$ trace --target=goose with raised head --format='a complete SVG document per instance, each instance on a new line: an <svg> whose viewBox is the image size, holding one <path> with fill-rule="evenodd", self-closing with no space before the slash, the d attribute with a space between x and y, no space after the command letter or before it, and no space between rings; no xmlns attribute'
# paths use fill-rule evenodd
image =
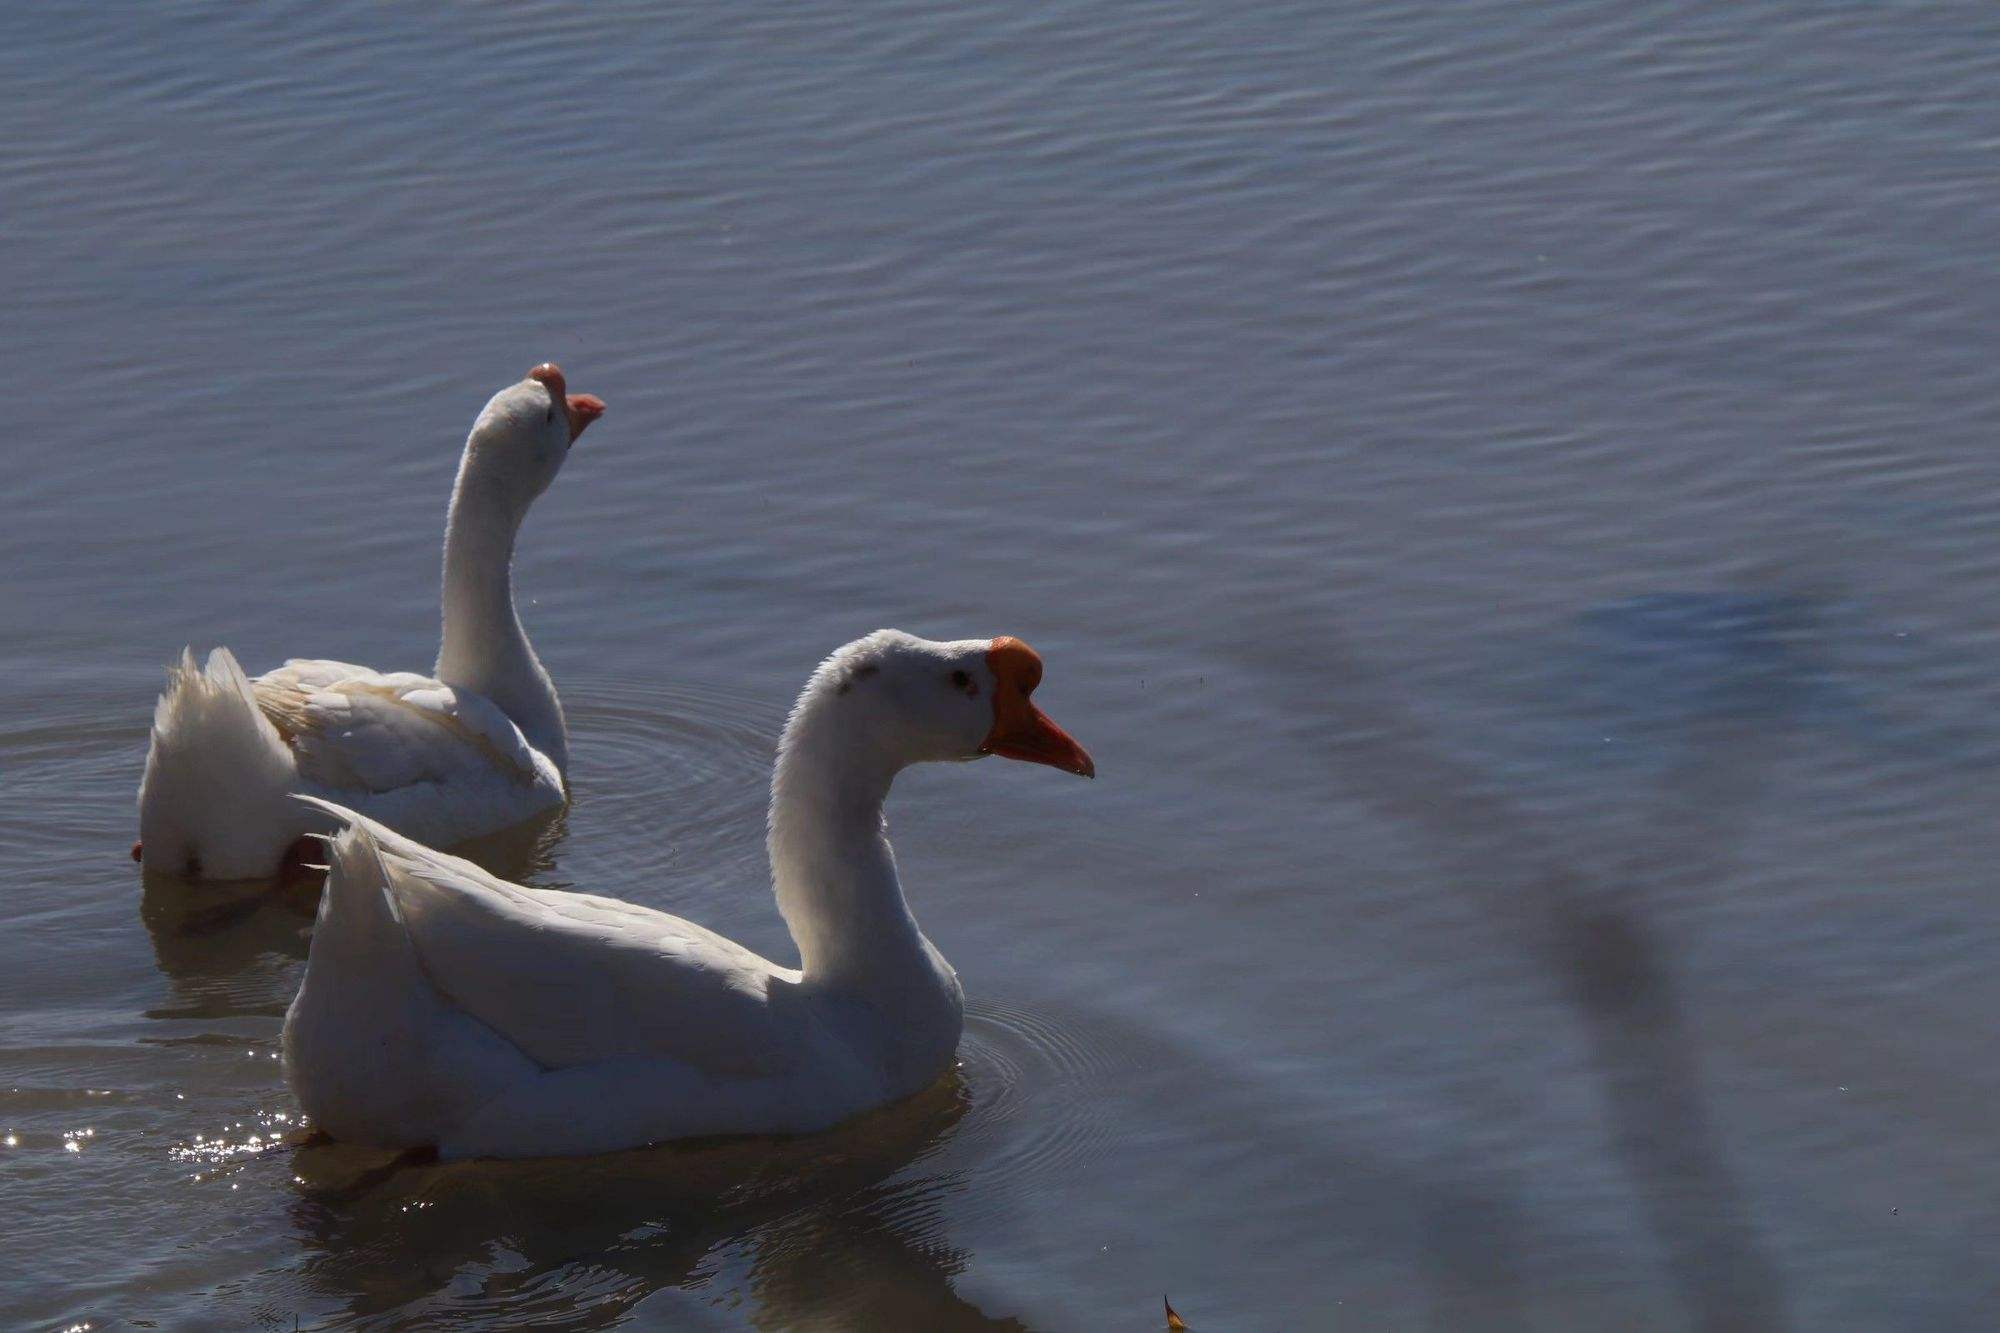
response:
<svg viewBox="0 0 2000 1333"><path fill-rule="evenodd" d="M271 875L310 850L304 835L333 825L292 797L303 794L335 800L428 843L449 845L514 825L560 806L566 798L567 737L561 704L514 611L510 568L517 533L531 505L556 477L573 442L605 409L592 394L569 394L561 368L546 362L490 398L467 437L450 504L444 545L442 641L433 675L384 673L341 661L294 659L263 676L248 678L229 649L217 647L202 665L186 650L158 702L139 796L140 836L132 855L149 869L193 879L241 879Z"/></svg>
<svg viewBox="0 0 2000 1333"><path fill-rule="evenodd" d="M799 967L783 967L690 921L615 899L517 886L330 803L314 802L347 825L330 843L330 868L303 980L283 1028L287 1074L307 1116L332 1138L398 1149L433 1148L444 1157L578 1155L696 1136L814 1132L927 1087L950 1067L963 1026L958 976L916 925L904 896L881 812L895 775L911 763L1002 755L1093 777L1091 757L1029 700L1043 669L1034 651L1011 637L936 643L885 629L839 649L816 669L785 726L771 785L768 842L776 901L799 950Z"/></svg>

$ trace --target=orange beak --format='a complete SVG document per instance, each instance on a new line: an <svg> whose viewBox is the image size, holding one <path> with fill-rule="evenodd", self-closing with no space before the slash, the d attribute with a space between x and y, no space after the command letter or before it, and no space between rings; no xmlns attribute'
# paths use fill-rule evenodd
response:
<svg viewBox="0 0 2000 1333"><path fill-rule="evenodd" d="M568 417L571 443L575 441L587 427L604 413L605 405L601 399L589 394L567 394L565 374L557 364L550 362L533 367L526 377L544 385L548 390L552 399L563 403Z"/></svg>
<svg viewBox="0 0 2000 1333"><path fill-rule="evenodd" d="M1029 696L1042 679L1042 661L1033 649L1018 639L1004 636L993 639L986 657L995 679L994 723L980 751L1022 761L1046 764L1076 775L1095 777L1094 761L1082 747L1031 702Z"/></svg>
<svg viewBox="0 0 2000 1333"><path fill-rule="evenodd" d="M602 400L594 395L586 394L566 395L565 401L570 425L570 439L572 444L589 425L603 415L606 409Z"/></svg>

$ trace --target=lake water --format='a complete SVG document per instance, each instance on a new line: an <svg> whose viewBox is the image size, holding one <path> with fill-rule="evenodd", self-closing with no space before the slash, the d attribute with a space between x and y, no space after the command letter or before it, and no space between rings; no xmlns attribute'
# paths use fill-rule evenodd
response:
<svg viewBox="0 0 2000 1333"><path fill-rule="evenodd" d="M11 1328L1159 1329L1164 1292L1195 1329L1992 1328L2000 1215L2000 548L2000 14L1977 5L1261 4L830 5L69 6L41 9L0 47L0 228L10 406L0 533L0 1322ZM783 710L821 654L871 628L1026 638L1048 661L1039 701L1096 755L1098 782L1001 762L910 771L889 809L911 903L971 998L958 1076L916 1101L820 1139L651 1150L584 1162L383 1168L366 1152L296 1147L278 1028L303 967L312 892L247 897L146 886L126 856L152 698L181 645L230 644L253 671L293 653L428 668L443 508L464 430L490 392L547 358L610 404L522 536L523 615L571 711L575 806L521 873L669 909L788 958L762 860L763 787Z"/></svg>

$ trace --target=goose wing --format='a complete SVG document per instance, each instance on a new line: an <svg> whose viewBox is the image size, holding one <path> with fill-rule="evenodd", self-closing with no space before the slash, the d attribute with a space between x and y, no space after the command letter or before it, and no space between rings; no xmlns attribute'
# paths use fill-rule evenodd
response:
<svg viewBox="0 0 2000 1333"><path fill-rule="evenodd" d="M546 1070L633 1058L672 1060L718 1078L759 1077L790 1068L795 1034L783 1015L798 978L731 941L688 921L639 905L588 895L530 888L498 879L469 861L430 849L332 803L312 802L368 831L380 849L395 910L426 978L446 1000L504 1037Z"/></svg>
<svg viewBox="0 0 2000 1333"><path fill-rule="evenodd" d="M300 775L323 790L381 794L418 783L478 780L533 785L537 776L537 756L505 713L484 697L414 673L381 673L343 662L297 659L251 683L258 707L296 754Z"/></svg>

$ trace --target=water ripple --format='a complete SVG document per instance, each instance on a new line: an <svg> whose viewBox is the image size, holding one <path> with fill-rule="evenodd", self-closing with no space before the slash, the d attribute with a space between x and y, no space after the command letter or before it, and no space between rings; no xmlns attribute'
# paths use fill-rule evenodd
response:
<svg viewBox="0 0 2000 1333"><path fill-rule="evenodd" d="M953 1160L972 1162L971 1175L1005 1191L1031 1191L1099 1158L1118 1135L1116 1086L1121 1072L1133 1067L1134 1052L1116 1042L1109 1032L1059 1010L974 999L969 1001L959 1060L974 1109L953 1144Z"/></svg>

